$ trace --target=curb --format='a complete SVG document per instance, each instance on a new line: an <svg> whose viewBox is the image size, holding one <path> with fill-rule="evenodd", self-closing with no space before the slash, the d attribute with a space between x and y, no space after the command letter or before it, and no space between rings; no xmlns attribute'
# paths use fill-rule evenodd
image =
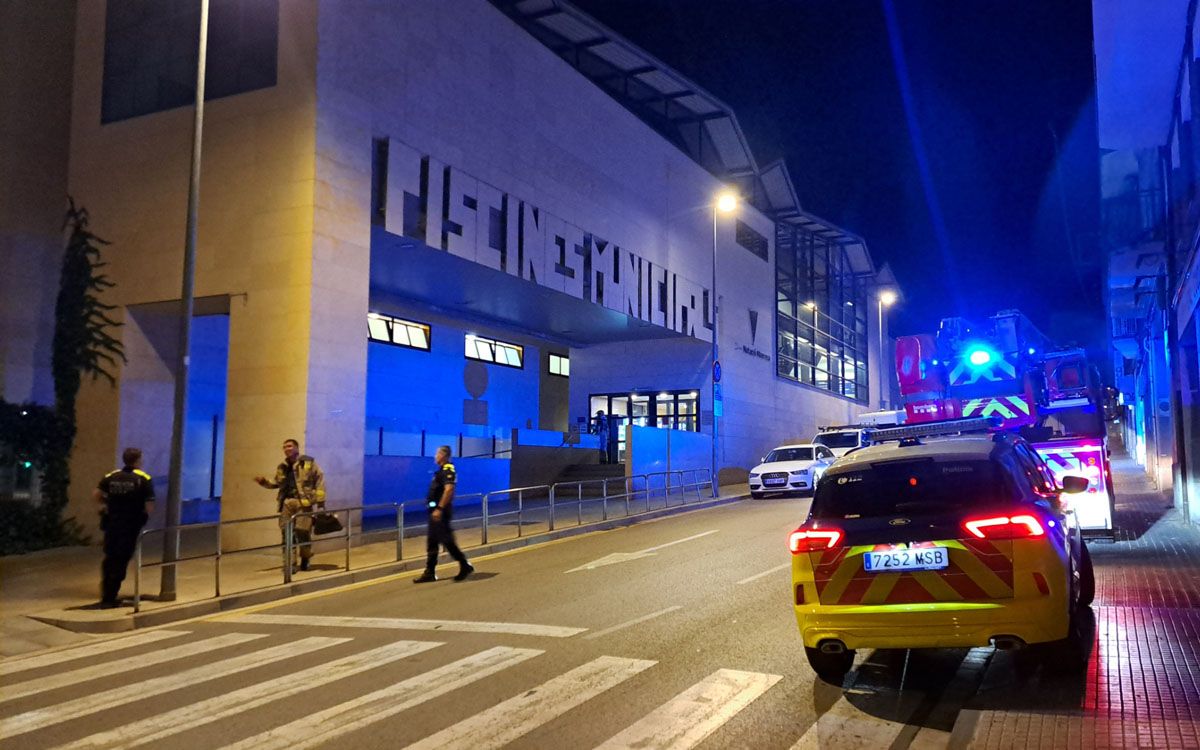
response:
<svg viewBox="0 0 1200 750"><path fill-rule="evenodd" d="M97 634L109 634L162 625L262 604L423 568L425 560L415 557L409 560L398 561L332 574L315 579L230 594L136 613L98 616L93 611L59 610L27 616L32 619L73 632ZM571 527L469 548L473 556L484 556L594 532L630 526L664 517L736 503L749 498L749 493L745 493L696 503L665 508L630 516Z"/></svg>

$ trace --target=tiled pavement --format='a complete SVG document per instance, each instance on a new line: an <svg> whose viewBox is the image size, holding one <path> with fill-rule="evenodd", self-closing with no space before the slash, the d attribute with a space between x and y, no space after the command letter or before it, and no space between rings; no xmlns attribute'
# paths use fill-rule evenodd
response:
<svg viewBox="0 0 1200 750"><path fill-rule="evenodd" d="M1131 460L1116 460L1118 542L1094 542L1089 545L1097 573L1097 594L1093 609L1096 636L1085 675L1038 673L1029 684L1016 677L1007 658L997 658L960 720L968 725L966 732L955 732L971 747L993 750L1015 748L1200 748L1200 527L1188 524Z"/></svg>

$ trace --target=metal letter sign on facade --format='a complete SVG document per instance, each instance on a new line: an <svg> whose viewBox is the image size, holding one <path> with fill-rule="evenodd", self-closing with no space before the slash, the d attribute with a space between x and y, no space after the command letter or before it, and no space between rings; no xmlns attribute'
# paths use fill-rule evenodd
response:
<svg viewBox="0 0 1200 750"><path fill-rule="evenodd" d="M719 360L714 361L713 368L713 383L721 383L722 373L721 365Z"/></svg>
<svg viewBox="0 0 1200 750"><path fill-rule="evenodd" d="M517 196L508 193L394 139L388 139L385 228L391 234L413 238L430 247L702 341L710 342L713 327L712 296L705 286L614 243L584 230Z"/></svg>

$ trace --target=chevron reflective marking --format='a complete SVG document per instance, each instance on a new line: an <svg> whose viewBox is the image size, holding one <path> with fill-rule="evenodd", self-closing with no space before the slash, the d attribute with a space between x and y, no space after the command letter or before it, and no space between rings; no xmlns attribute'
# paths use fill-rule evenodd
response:
<svg viewBox="0 0 1200 750"><path fill-rule="evenodd" d="M596 696L653 666L656 661L602 656L552 679L409 746L409 750L497 750Z"/></svg>
<svg viewBox="0 0 1200 750"><path fill-rule="evenodd" d="M678 695L649 714L599 746L596 750L686 750L697 745L783 678L778 675L720 669Z"/></svg>
<svg viewBox="0 0 1200 750"><path fill-rule="evenodd" d="M347 642L348 638L309 637L259 651L203 665L164 676L114 688L0 720L0 739L19 735L131 703L143 703L157 695L263 666L275 662L297 658L314 651Z"/></svg>
<svg viewBox="0 0 1200 750"><path fill-rule="evenodd" d="M167 737L287 698L305 693L319 687L432 649L445 644L431 641L400 641L305 669L144 719L123 725L110 731L94 734L58 748L57 750L100 750L108 748L132 748L161 740Z"/></svg>
<svg viewBox="0 0 1200 750"><path fill-rule="evenodd" d="M1015 419L1020 413L1028 417L1030 413L1030 407L1023 397L1017 396L1005 396L1001 397L988 397L971 399L963 405L963 417L984 417L997 415L1007 419Z"/></svg>
<svg viewBox="0 0 1200 750"><path fill-rule="evenodd" d="M189 634L189 631L153 630L138 633L122 638L112 639L108 638L59 651L0 662L0 677L98 655L103 655Z"/></svg>
<svg viewBox="0 0 1200 750"><path fill-rule="evenodd" d="M325 744L341 735L374 723L463 687L545 652L534 649L495 647L410 678L352 700L304 716L288 724L227 746L223 750L300 750Z"/></svg>
<svg viewBox="0 0 1200 750"><path fill-rule="evenodd" d="M952 369L949 377L951 385L966 385L976 383L982 378L988 381L1016 378L1016 368L1001 356L987 366L977 367L969 364L965 359L960 361L957 366ZM971 377L964 379L964 373Z"/></svg>
<svg viewBox="0 0 1200 750"><path fill-rule="evenodd" d="M232 633L126 658L120 663L120 669L123 673L197 655L267 637L266 634ZM55 674L15 685L6 685L0 689L0 701L6 701L113 675L114 669L112 663L103 663Z"/></svg>

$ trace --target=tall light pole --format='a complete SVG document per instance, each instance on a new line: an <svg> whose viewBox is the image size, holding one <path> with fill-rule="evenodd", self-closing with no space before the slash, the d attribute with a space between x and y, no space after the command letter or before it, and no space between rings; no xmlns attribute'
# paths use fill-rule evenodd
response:
<svg viewBox="0 0 1200 750"><path fill-rule="evenodd" d="M885 379L890 390L890 377L885 377L886 370L883 319L883 311L885 307L889 307L897 301L897 295L893 290L884 289L878 295L877 300L878 304L879 372L880 402L884 401L884 391Z"/></svg>
<svg viewBox="0 0 1200 750"><path fill-rule="evenodd" d="M718 431L718 400L717 396L719 380L718 320L717 263L718 215L731 214L738 208L739 199L736 193L730 190L723 190L715 197L713 211L712 276L711 292L713 313L712 338L712 416L711 463L711 491L714 498L719 496Z"/></svg>
<svg viewBox="0 0 1200 750"><path fill-rule="evenodd" d="M197 63L196 92L184 256L174 389L174 411L170 453L164 539L163 562L170 562L179 558L179 526L181 519L181 496L184 432L187 408L190 336L194 301L194 282L201 161L201 152L205 87L209 0L201 0ZM164 565L161 569L159 600L170 601L176 599L176 569L174 565Z"/></svg>

